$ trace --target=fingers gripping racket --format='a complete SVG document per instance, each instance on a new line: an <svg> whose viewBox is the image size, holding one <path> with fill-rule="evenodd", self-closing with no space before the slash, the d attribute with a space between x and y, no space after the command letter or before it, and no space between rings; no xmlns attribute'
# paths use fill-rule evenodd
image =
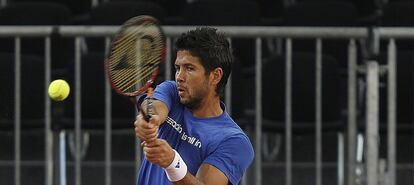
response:
<svg viewBox="0 0 414 185"><path fill-rule="evenodd" d="M165 61L165 37L158 21L150 16L144 15L131 18L122 25L119 31L115 36L112 42L110 49L106 58L106 63L105 67L111 84L113 89L119 94L130 97L134 97L147 92L147 103L146 114L144 114L145 121L149 121L153 113L151 100L153 91L152 86L159 72L160 64Z"/></svg>

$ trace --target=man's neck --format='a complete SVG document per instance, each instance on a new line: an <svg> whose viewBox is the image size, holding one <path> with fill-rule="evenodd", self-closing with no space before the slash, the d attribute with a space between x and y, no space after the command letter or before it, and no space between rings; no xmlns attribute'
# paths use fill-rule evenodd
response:
<svg viewBox="0 0 414 185"><path fill-rule="evenodd" d="M216 117L221 115L222 113L223 115L223 111L220 105L220 98L217 96L211 96L207 98L206 98L203 100L198 108L191 110L190 111L194 117L203 118Z"/></svg>

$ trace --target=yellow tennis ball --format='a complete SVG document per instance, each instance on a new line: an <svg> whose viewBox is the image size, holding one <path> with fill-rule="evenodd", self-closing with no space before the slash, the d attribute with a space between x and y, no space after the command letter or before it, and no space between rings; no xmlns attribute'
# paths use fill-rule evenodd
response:
<svg viewBox="0 0 414 185"><path fill-rule="evenodd" d="M70 92L70 87L68 83L65 80L59 79L51 82L48 89L48 93L50 98L56 101L61 101L67 98Z"/></svg>

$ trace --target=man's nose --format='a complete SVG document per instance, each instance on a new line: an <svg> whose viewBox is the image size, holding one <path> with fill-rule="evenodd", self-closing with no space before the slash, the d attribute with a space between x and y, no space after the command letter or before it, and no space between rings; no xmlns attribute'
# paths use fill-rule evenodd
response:
<svg viewBox="0 0 414 185"><path fill-rule="evenodd" d="M181 70L177 70L175 77L176 75L176 81L184 81L184 76Z"/></svg>

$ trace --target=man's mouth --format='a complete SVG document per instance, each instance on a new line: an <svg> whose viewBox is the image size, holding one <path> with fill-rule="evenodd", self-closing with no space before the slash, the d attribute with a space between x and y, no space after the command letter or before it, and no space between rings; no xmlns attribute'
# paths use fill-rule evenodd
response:
<svg viewBox="0 0 414 185"><path fill-rule="evenodd" d="M180 95L185 92L185 88L181 87L177 87L177 88L179 95Z"/></svg>

